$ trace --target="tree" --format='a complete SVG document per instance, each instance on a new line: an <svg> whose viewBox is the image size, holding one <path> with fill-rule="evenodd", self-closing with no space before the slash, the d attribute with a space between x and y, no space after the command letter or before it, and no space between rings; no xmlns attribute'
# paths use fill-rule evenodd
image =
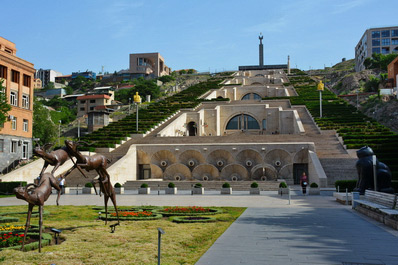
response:
<svg viewBox="0 0 398 265"><path fill-rule="evenodd" d="M164 83L170 82L175 80L175 77L168 75L164 75L166 76L162 76L157 79Z"/></svg>
<svg viewBox="0 0 398 265"><path fill-rule="evenodd" d="M156 80L155 79L151 80L145 80L145 79L141 77L139 78L134 80L133 82L135 86L133 88L127 89L121 89L116 91L115 95L115 99L122 102L122 103L126 104L129 102L129 98L133 99L134 94L139 91L139 94L144 100L147 95L151 95L152 99L157 99L160 95L160 87L156 84Z"/></svg>
<svg viewBox="0 0 398 265"><path fill-rule="evenodd" d="M374 53L373 52L372 57L366 58L364 62L364 65L366 69L378 69L387 71L387 67L398 55L398 54L385 54L387 55Z"/></svg>
<svg viewBox="0 0 398 265"><path fill-rule="evenodd" d="M7 103L7 97L5 93L5 90L2 84L3 84L3 80L0 80L0 128L4 124L6 120L8 115L6 114L11 110L11 106Z"/></svg>
<svg viewBox="0 0 398 265"><path fill-rule="evenodd" d="M55 89L55 86L53 82L48 82L46 86L43 87L43 90L48 90Z"/></svg>
<svg viewBox="0 0 398 265"><path fill-rule="evenodd" d="M50 112L42 103L35 98L34 100L33 115L33 138L40 138L39 143L40 145L44 145L46 143L55 143L57 136L57 127L51 119Z"/></svg>

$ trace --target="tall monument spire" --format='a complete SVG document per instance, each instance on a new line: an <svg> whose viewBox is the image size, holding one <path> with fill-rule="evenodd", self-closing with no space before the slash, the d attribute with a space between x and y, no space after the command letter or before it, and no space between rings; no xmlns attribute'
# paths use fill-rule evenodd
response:
<svg viewBox="0 0 398 265"><path fill-rule="evenodd" d="M263 36L261 32L260 33L259 38L260 42L259 47L259 65L260 67L264 66L263 49L263 43L262 45Z"/></svg>
<svg viewBox="0 0 398 265"><path fill-rule="evenodd" d="M290 67L290 57L288 54L287 68L288 74L290 75L291 74Z"/></svg>

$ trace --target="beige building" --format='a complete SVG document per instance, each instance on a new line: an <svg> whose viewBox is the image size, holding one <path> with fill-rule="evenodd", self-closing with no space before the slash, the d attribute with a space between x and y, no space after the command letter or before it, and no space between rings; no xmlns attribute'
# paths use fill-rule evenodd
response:
<svg viewBox="0 0 398 265"><path fill-rule="evenodd" d="M78 112L77 113L77 117L85 116L89 112L108 105L112 105L114 102L114 90L112 87L108 86L106 87L99 87L95 88L91 91L85 95L84 95L77 97L77 107Z"/></svg>
<svg viewBox="0 0 398 265"><path fill-rule="evenodd" d="M3 80L3 85L8 102L13 107L8 113L8 121L0 125L0 172L12 164L15 165L24 159L29 159L32 153L32 140L33 118L33 87L35 70L33 64L22 59L16 56L17 49L14 43L4 38L0 37L0 80Z"/></svg>
<svg viewBox="0 0 398 265"><path fill-rule="evenodd" d="M134 54L130 54L130 63L129 72L133 74L141 74L144 76L160 77L161 76L168 75L171 73L171 69L166 66L164 58L158 53L136 53Z"/></svg>

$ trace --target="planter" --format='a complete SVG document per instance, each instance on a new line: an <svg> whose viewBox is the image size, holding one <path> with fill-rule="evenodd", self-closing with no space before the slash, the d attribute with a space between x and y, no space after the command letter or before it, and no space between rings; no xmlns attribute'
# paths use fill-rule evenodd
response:
<svg viewBox="0 0 398 265"><path fill-rule="evenodd" d="M279 195L288 194L289 192L289 188L279 188L278 193Z"/></svg>
<svg viewBox="0 0 398 265"><path fill-rule="evenodd" d="M150 194L150 187L146 188L139 188L138 190L138 194Z"/></svg>
<svg viewBox="0 0 398 265"><path fill-rule="evenodd" d="M193 188L192 190L192 194L196 194L203 195L204 193L204 188L203 187L201 188Z"/></svg>
<svg viewBox="0 0 398 265"><path fill-rule="evenodd" d="M83 187L82 191L84 195L85 194L95 194L95 191L93 187Z"/></svg>
<svg viewBox="0 0 398 265"><path fill-rule="evenodd" d="M168 194L173 194L173 195L177 194L177 188L175 187L173 188L166 188L165 193Z"/></svg>
<svg viewBox="0 0 398 265"><path fill-rule="evenodd" d="M221 188L221 194L232 194L232 188Z"/></svg>
<svg viewBox="0 0 398 265"><path fill-rule="evenodd" d="M310 186L308 193L310 195L320 195L320 188L311 188Z"/></svg>
<svg viewBox="0 0 398 265"><path fill-rule="evenodd" d="M116 194L124 194L124 187L119 187L121 188L114 188Z"/></svg>
<svg viewBox="0 0 398 265"><path fill-rule="evenodd" d="M256 195L260 195L260 188L250 188L250 194Z"/></svg>

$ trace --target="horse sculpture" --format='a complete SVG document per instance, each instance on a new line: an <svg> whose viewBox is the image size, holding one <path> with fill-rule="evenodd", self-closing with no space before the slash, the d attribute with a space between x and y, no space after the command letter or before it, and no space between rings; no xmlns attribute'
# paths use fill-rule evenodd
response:
<svg viewBox="0 0 398 265"><path fill-rule="evenodd" d="M70 169L65 175L65 177L76 167L85 169L87 172L91 170L96 170L99 175L99 179L93 181L94 187L96 183L99 183L100 189L100 193L102 192L104 195L105 211L106 215L105 220L105 224L107 224L107 216L108 214L107 209L107 205L109 198L110 198L114 206L117 215L118 223L119 225L119 218L117 206L116 201L116 197L114 189L110 181L110 177L106 169L107 166L110 161L105 156L98 154L91 156L87 156L80 153L77 148L79 143L68 140L65 140L65 143L68 153L72 158L73 155L76 159L75 166ZM80 172L84 175L82 171ZM114 231L114 225L113 228Z"/></svg>
<svg viewBox="0 0 398 265"><path fill-rule="evenodd" d="M58 185L56 180L51 173L44 173L41 177L40 181L38 185L34 184L29 184L25 187L18 187L14 189L14 193L18 199L21 199L27 201L29 205L28 208L28 213L25 227L25 231L22 246L23 251L27 232L30 225L30 220L33 208L35 205L39 206L39 252L41 252L42 225L43 221L43 208L44 204L47 200L51 194L52 188L55 188L58 192L58 196L56 201L57 205L61 194L61 189Z"/></svg>

